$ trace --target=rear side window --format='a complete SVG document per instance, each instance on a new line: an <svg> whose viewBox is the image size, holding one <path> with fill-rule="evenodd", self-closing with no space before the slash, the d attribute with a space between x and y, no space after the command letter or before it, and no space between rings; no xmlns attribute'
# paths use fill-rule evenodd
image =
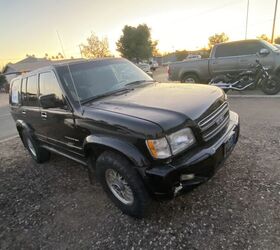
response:
<svg viewBox="0 0 280 250"><path fill-rule="evenodd" d="M40 95L54 95L55 97L56 103L56 107L59 108L65 108L65 103L63 97L62 92L54 72L49 71L51 72L41 73L39 76L39 83Z"/></svg>
<svg viewBox="0 0 280 250"><path fill-rule="evenodd" d="M35 75L27 78L26 89L26 106L38 106L38 90L37 79L37 75Z"/></svg>
<svg viewBox="0 0 280 250"><path fill-rule="evenodd" d="M218 45L216 48L215 56L216 58L225 57L237 56L238 55L237 51L236 46L235 44L220 44L222 45Z"/></svg>
<svg viewBox="0 0 280 250"><path fill-rule="evenodd" d="M21 83L21 79L16 79L18 80L13 81L11 88L11 104L14 105L18 105L20 102L21 97L20 99L21 94L20 96Z"/></svg>

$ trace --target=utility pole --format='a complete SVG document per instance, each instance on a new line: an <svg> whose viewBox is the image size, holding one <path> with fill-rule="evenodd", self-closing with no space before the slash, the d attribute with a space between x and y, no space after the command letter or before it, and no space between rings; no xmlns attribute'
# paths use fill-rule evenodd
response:
<svg viewBox="0 0 280 250"><path fill-rule="evenodd" d="M247 0L247 8L246 21L245 36L245 41L247 38L248 24L249 9L249 0Z"/></svg>
<svg viewBox="0 0 280 250"><path fill-rule="evenodd" d="M274 43L274 34L275 28L276 16L277 10L278 0L276 0L275 7L274 15L273 24L272 30L271 43Z"/></svg>

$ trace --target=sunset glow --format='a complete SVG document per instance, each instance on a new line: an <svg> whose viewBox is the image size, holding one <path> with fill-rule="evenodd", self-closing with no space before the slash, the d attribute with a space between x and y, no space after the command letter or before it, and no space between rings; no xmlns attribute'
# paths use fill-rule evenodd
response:
<svg viewBox="0 0 280 250"><path fill-rule="evenodd" d="M66 56L80 57L79 44L83 43L93 30L99 36L107 36L109 41L111 51L117 55L115 42L119 39L124 25L137 25L145 22L151 29L153 39L160 41L158 47L161 52L165 52L184 49L193 50L207 46L209 36L215 33L225 32L233 40L244 39L247 0L234 0L220 1L216 0L192 1L181 0L177 1L130 1L126 0L118 1L68 1L64 0L58 1L0 1L0 28L2 33L0 43L0 67L9 62L14 62L22 59L27 54L33 54L40 58L47 54L56 54L62 51L55 31L59 31L64 45ZM261 1L257 0L251 0L250 5L248 31L248 38L253 38L264 33L271 37L274 4L274 0ZM276 21L276 36L280 34L279 14Z"/></svg>

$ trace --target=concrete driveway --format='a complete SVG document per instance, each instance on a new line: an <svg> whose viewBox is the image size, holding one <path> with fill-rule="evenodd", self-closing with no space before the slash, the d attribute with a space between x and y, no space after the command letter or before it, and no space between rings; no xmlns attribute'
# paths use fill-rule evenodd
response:
<svg viewBox="0 0 280 250"><path fill-rule="evenodd" d="M10 114L8 102L8 95L6 94L2 94L1 92L0 97L0 141L17 135L16 126L15 128L15 123Z"/></svg>

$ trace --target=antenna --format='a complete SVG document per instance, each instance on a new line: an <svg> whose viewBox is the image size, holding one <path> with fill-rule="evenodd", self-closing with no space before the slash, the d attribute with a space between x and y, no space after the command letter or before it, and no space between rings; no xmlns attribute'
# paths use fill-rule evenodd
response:
<svg viewBox="0 0 280 250"><path fill-rule="evenodd" d="M82 112L82 116L84 114L84 110L81 104L80 100L76 87L73 77L72 73L70 69L69 63L67 63L67 65L69 73L72 83L73 84L75 93L77 97L80 108ZM64 58L66 58L66 55L64 50L62 41L59 34L58 30L56 30L57 35L58 39L59 40L63 55L64 55Z"/></svg>

